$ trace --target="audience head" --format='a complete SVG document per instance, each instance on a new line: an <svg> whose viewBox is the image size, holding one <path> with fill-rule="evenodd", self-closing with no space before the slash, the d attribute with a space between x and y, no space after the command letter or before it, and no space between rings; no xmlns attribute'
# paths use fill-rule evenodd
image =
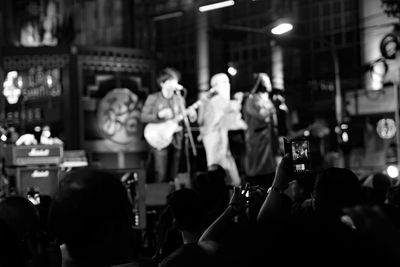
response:
<svg viewBox="0 0 400 267"><path fill-rule="evenodd" d="M353 206L359 204L361 199L361 187L358 178L351 170L343 168L336 168L332 167L318 173L316 179L313 192L314 202L314 207L316 211L325 212L341 212L343 208Z"/></svg>
<svg viewBox="0 0 400 267"><path fill-rule="evenodd" d="M0 266L9 267L15 267L28 266L24 260L25 255L23 253L23 247L15 232L15 230L11 228L9 224L0 219L0 238L1 236L0 243Z"/></svg>
<svg viewBox="0 0 400 267"><path fill-rule="evenodd" d="M103 170L93 169L78 169L67 173L60 182L59 191L53 202L50 213L51 227L59 241L65 244L71 257L78 262L90 264L96 263L105 265L113 263L114 264L126 261L131 257L131 227L130 223L132 219L131 206L126 191L117 174Z"/></svg>
<svg viewBox="0 0 400 267"><path fill-rule="evenodd" d="M388 191L391 186L391 178L388 176L382 173L377 173L373 175L372 181L376 203L376 204L380 203L384 203L386 199Z"/></svg>
<svg viewBox="0 0 400 267"><path fill-rule="evenodd" d="M210 206L215 205L219 202L221 198L228 194L228 189L226 181L227 175L225 169L219 165L215 164L210 166L207 172L199 173L195 179L193 187L205 201L206 206Z"/></svg>
<svg viewBox="0 0 400 267"><path fill-rule="evenodd" d="M215 165L210 168L209 171L200 173L197 174L193 183L193 189L198 193L200 197L203 202L209 217L206 221L211 222L219 216L229 203L229 189L226 183L226 172L220 165Z"/></svg>
<svg viewBox="0 0 400 267"><path fill-rule="evenodd" d="M294 201L301 203L305 200L310 199L312 193L316 178L316 174L315 172L311 172L306 174L302 178L298 179L293 183L292 190L293 197Z"/></svg>
<svg viewBox="0 0 400 267"><path fill-rule="evenodd" d="M225 186L225 183L223 183L220 181L225 181L225 180L227 176L226 170L220 165L218 164L213 164L209 166L207 171L208 175L220 182L220 183L221 186Z"/></svg>
<svg viewBox="0 0 400 267"><path fill-rule="evenodd" d="M176 191L171 194L168 199L168 205L170 209L175 220L175 224L179 230L184 231L195 233L202 232L204 224L204 214L205 212L203 204L200 199L199 195L193 190L188 188L183 188Z"/></svg>
<svg viewBox="0 0 400 267"><path fill-rule="evenodd" d="M19 239L23 239L27 235L37 234L40 230L40 220L39 213L35 206L27 199L23 197L17 196L10 196L3 200L0 204L0 218L13 228Z"/></svg>
<svg viewBox="0 0 400 267"><path fill-rule="evenodd" d="M22 253L25 263L30 266L39 266L42 247L41 238L40 220L39 213L35 206L27 199L19 196L9 196L0 203L0 220L4 221L12 231L22 247Z"/></svg>
<svg viewBox="0 0 400 267"><path fill-rule="evenodd" d="M399 207L400 209L400 185L396 185L398 186L394 186L388 189L387 200L388 204L394 205Z"/></svg>

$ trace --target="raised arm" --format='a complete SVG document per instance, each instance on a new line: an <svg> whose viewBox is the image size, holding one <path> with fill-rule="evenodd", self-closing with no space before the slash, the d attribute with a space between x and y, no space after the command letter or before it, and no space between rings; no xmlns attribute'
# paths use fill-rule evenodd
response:
<svg viewBox="0 0 400 267"><path fill-rule="evenodd" d="M289 173L291 163L290 158L287 153L282 159L277 168L276 174L274 180L266 198L259 212L257 219L258 223L261 224L273 221L282 219L286 216L290 214L291 205L292 201L284 192L288 186L292 179Z"/></svg>
<svg viewBox="0 0 400 267"><path fill-rule="evenodd" d="M245 193L240 192L242 189L238 187L235 187L232 197L228 206L220 216L208 227L200 238L198 242L199 246L204 249L207 253L212 255L216 253L221 244L221 237L230 224L233 223L233 218L241 213L245 211L246 200Z"/></svg>

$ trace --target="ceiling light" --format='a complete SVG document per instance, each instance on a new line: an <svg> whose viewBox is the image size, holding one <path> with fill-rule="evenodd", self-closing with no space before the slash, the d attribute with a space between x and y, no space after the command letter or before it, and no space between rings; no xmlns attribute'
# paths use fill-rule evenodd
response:
<svg viewBox="0 0 400 267"><path fill-rule="evenodd" d="M201 6L199 7L199 11L201 12L205 12L213 10L230 6L232 6L236 3L232 0L228 0L230 1L225 1L219 2L212 4Z"/></svg>

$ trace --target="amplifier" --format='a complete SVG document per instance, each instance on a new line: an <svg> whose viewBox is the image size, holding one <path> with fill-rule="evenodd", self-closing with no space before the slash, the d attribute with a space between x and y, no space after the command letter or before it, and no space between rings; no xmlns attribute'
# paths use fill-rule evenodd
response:
<svg viewBox="0 0 400 267"><path fill-rule="evenodd" d="M36 167L31 166L27 167L20 167L6 168L7 175L9 179L10 184L15 187L18 195L25 196L30 189L32 189L38 192L42 195L54 196L58 190L59 176L59 168L55 166L56 167Z"/></svg>
<svg viewBox="0 0 400 267"><path fill-rule="evenodd" d="M5 160L5 165L10 166L15 166L38 165L57 165L61 163L63 158L63 145L33 145L25 146L7 145L3 148L3 152Z"/></svg>

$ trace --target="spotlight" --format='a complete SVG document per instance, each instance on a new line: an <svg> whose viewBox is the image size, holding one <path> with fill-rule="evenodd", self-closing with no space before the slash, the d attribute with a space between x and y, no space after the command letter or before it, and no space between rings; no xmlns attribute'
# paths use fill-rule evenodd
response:
<svg viewBox="0 0 400 267"><path fill-rule="evenodd" d="M201 12L205 12L217 9L227 7L232 6L236 3L232 0L228 0L230 1L225 1L219 2L212 4L201 6L199 7L199 11Z"/></svg>
<svg viewBox="0 0 400 267"><path fill-rule="evenodd" d="M381 58L380 58L369 65L368 70L369 68L369 72L371 79L371 83L370 85L372 90L379 90L383 88L384 81L387 73L388 71L388 65L385 59Z"/></svg>
<svg viewBox="0 0 400 267"><path fill-rule="evenodd" d="M231 66L229 66L227 71L231 76L235 76L237 73L237 69L235 67Z"/></svg>
<svg viewBox="0 0 400 267"><path fill-rule="evenodd" d="M281 35L290 31L293 29L293 24L288 21L288 19L278 19L271 27L271 33L275 35Z"/></svg>
<svg viewBox="0 0 400 267"><path fill-rule="evenodd" d="M389 165L386 170L387 173L389 177L393 178L397 178L399 175L399 170L397 166L393 165Z"/></svg>

